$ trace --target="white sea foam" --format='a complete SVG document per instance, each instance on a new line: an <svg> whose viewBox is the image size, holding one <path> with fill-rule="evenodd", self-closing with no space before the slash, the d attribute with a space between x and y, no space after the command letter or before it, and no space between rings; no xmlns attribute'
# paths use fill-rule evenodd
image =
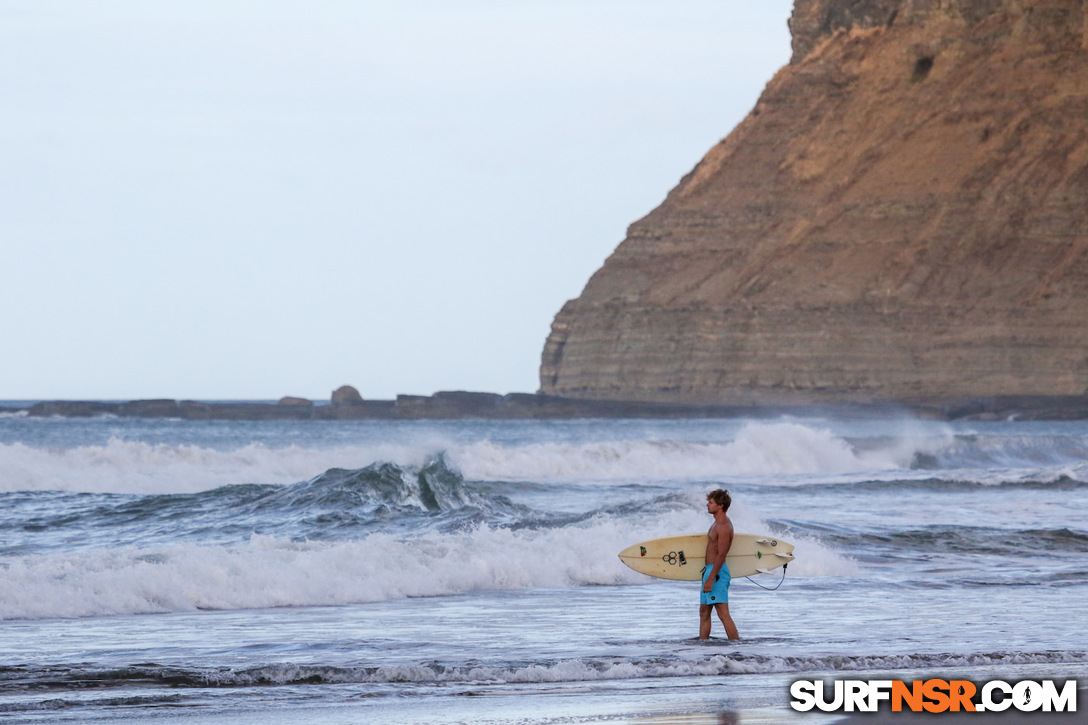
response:
<svg viewBox="0 0 1088 725"><path fill-rule="evenodd" d="M632 542L632 520L602 516L576 525L536 530L482 527L461 533L429 533L408 539L380 532L352 542L300 542L254 534L247 543L235 546L173 545L153 548L127 547L4 558L0 564L0 619L80 617L95 615L343 604L482 591L645 583L648 579L624 567L614 554ZM640 539L705 529L705 517L686 511L662 514L638 529ZM799 575L850 574L854 563L810 541L807 545L814 566L798 561L789 570Z"/></svg>
<svg viewBox="0 0 1088 725"><path fill-rule="evenodd" d="M1084 653L1077 651L1053 652L998 652L983 654L930 654L819 656L740 656L719 654L693 659L679 657L643 660L623 658L562 660L517 666L488 665L442 666L412 665L371 668L338 668L290 664L269 665L240 671L226 670L201 673L197 680L216 685L286 684L317 679L322 682L341 683L359 682L380 683L401 682L432 683L515 684L581 682L658 678L828 671L867 671L871 672L954 667L985 667L1083 662Z"/></svg>
<svg viewBox="0 0 1088 725"><path fill-rule="evenodd" d="M1012 439L952 435L948 429L904 421L860 445L823 423L782 421L741 423L735 428L707 425L700 440L669 438L669 428L649 428L641 438L601 438L588 435L582 440L549 440L545 430L528 442L510 442L486 436L456 438L430 428L391 430L386 437L355 443L288 438L270 442L251 442L231 448L218 443L163 444L114 437L105 443L67 447L37 447L22 443L0 444L0 492L26 490L127 493L191 493L237 483L289 484L307 480L331 468L361 468L380 461L413 468L440 451L469 481L591 482L596 484L692 481L797 482L944 477L983 483L1029 480L1085 479L1084 440L1028 436ZM928 464L913 471L920 455Z"/></svg>
<svg viewBox="0 0 1088 725"><path fill-rule="evenodd" d="M730 442L694 442L645 439L579 443L534 443L513 448L488 442L479 442L451 452L450 459L470 480L575 480L622 481L721 480L739 477L828 474L833 475L900 470L910 465L915 449L898 445L873 451L856 452L847 441L825 428L795 423L747 423Z"/></svg>
<svg viewBox="0 0 1088 725"><path fill-rule="evenodd" d="M270 447L257 442L226 450L195 445L159 444L113 438L104 444L65 448L39 448L20 443L0 445L0 491L49 490L122 493L191 493L237 483L291 483L307 480L331 468L360 468L381 460L408 466L418 465L430 454L445 450L449 461L470 480L553 481L587 480L597 482L703 480L782 475L843 474L898 469L909 456L899 451L854 452L847 442L824 429L791 423L747 424L731 442L709 443L648 439L574 443L544 442L516 445L487 442L454 443L431 435L413 440L332 447L298 446Z"/></svg>
<svg viewBox="0 0 1088 725"><path fill-rule="evenodd" d="M376 461L389 460L418 466L434 448L398 445L322 448L294 446L270 447L255 442L229 451L192 445L157 444L113 438L105 444L62 449L33 447L20 443L0 445L0 492L50 490L81 492L148 494L200 492L231 484L250 483L289 484L307 480L331 468L362 468Z"/></svg>

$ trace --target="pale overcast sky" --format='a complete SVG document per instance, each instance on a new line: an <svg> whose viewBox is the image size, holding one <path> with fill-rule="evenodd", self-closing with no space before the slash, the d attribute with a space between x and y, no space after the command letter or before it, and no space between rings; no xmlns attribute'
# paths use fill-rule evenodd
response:
<svg viewBox="0 0 1088 725"><path fill-rule="evenodd" d="M457 390L535 392L540 354L553 317L624 238L627 225L649 212L707 151L743 118L789 53L789 0L357 0L188 0L179 3L136 0L0 0L0 399L275 398L288 394L324 399L340 384L353 384L368 399Z"/></svg>

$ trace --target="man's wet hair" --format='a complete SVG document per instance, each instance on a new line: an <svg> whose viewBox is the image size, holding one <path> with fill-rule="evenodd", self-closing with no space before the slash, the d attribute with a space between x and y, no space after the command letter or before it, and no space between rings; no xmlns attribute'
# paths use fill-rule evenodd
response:
<svg viewBox="0 0 1088 725"><path fill-rule="evenodd" d="M720 506L723 511L727 511L731 503L731 498L729 492L723 489L717 489L707 494L707 500L712 500Z"/></svg>

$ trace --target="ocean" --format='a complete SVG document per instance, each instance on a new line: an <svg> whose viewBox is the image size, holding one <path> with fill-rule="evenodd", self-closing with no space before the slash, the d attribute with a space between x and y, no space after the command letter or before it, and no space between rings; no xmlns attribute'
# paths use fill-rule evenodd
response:
<svg viewBox="0 0 1088 725"><path fill-rule="evenodd" d="M842 715L792 712L788 687L801 678L1088 679L1088 422L938 422L899 417L841 419L490 421L199 421L122 418L33 418L0 413L0 718L10 722L359 723L690 723L831 722ZM707 530L706 492L729 488L735 529L793 541L797 558L786 570L732 582L729 607L743 639L729 642L716 618L710 641L698 641L698 583L648 579L622 566L615 553L638 540Z"/></svg>

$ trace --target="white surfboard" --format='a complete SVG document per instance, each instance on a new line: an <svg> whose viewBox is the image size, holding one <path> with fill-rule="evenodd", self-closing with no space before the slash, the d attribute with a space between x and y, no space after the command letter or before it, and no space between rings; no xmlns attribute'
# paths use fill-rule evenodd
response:
<svg viewBox="0 0 1088 725"><path fill-rule="evenodd" d="M628 547L619 553L620 560L634 570L653 577L666 579L700 581L709 536L705 533L660 538L641 542ZM772 536L736 533L726 559L731 578L745 577L760 573L767 573L792 561L794 545Z"/></svg>

